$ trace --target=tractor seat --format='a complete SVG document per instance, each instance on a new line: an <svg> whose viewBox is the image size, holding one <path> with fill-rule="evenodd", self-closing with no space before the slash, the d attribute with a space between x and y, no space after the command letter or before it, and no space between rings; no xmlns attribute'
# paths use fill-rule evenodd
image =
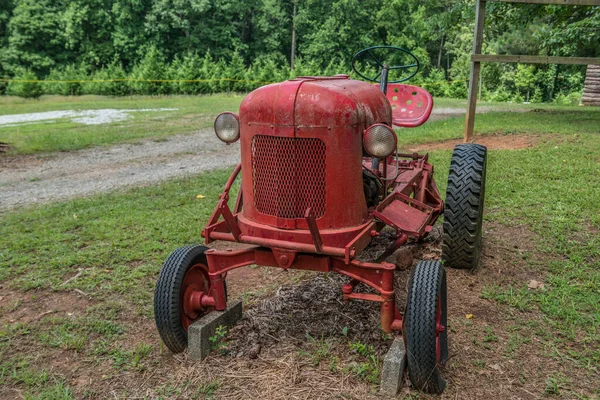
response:
<svg viewBox="0 0 600 400"><path fill-rule="evenodd" d="M416 127L421 125L427 121L431 113L433 106L433 99L429 92L420 87L416 86L401 84L388 84L386 96L392 108L392 122L394 126L403 127Z"/></svg>

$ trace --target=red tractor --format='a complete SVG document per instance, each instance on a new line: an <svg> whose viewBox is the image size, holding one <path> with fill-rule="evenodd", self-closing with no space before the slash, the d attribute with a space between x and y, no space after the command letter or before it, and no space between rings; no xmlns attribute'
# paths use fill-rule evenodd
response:
<svg viewBox="0 0 600 400"><path fill-rule="evenodd" d="M422 88L398 83L415 75L420 67L416 57L404 49L388 46L376 46L362 50L353 57L352 67L358 75L377 84L351 79L346 75L327 77L302 77L261 87L247 95L241 104L239 114L223 113L216 118L214 127L217 136L227 144L241 140L241 163L234 169L202 234L206 244L179 248L168 257L160 273L155 294L155 321L162 339L171 351L180 352L187 348L187 327L213 310L224 310L227 304L226 277L228 271L249 265L338 273L350 278L341 288L344 300L363 300L381 303L381 329L388 333L397 332L403 335L408 356L408 374L413 387L430 393L441 393L446 385L438 369L448 358L446 284L445 267L473 269L478 265L481 250L486 161L486 147L474 144L461 144L454 147L444 205L433 178L434 167L428 163L428 154L398 153L396 132L391 126L414 127L427 121L433 106L432 96ZM422 241L431 231L437 219L444 212L442 261L421 261L411 270L406 304L403 312L396 306L394 280L396 265L384 261L405 243ZM389 247L373 261L358 261L361 255L387 225L395 234ZM241 171L241 188L234 202L230 203L229 192ZM236 243L220 250L212 242ZM373 288L376 294L360 291L362 284Z"/></svg>

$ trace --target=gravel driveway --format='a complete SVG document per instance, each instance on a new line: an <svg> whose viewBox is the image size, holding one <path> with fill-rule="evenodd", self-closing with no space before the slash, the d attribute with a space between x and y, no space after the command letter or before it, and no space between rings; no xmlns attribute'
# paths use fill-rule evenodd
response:
<svg viewBox="0 0 600 400"><path fill-rule="evenodd" d="M19 205L67 199L101 192L105 192L128 186L151 184L171 178L234 165L239 162L239 142L228 146L216 138L213 129L207 129L193 134L175 136L163 141L146 141L139 144L125 144L64 153L55 153L50 156L0 157L0 210L5 210Z"/></svg>

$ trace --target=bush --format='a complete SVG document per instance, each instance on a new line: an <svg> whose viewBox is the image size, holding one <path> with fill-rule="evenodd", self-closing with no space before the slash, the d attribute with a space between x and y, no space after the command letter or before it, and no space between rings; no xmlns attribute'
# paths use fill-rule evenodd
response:
<svg viewBox="0 0 600 400"><path fill-rule="evenodd" d="M422 85L432 96L441 97L449 97L449 85L445 77L445 72L441 69L432 69L427 77L423 81ZM412 84L419 85L419 82L413 80Z"/></svg>
<svg viewBox="0 0 600 400"><path fill-rule="evenodd" d="M459 81L455 81L450 84L447 92L449 97L453 98L466 99L468 94L468 82Z"/></svg>
<svg viewBox="0 0 600 400"><path fill-rule="evenodd" d="M194 53L186 53L182 58L178 57L173 61L169 67L169 71L168 75L174 80L180 80L183 82L171 82L170 84L172 93L190 95L194 95L208 92L208 83L201 81L208 79L207 75L204 70L204 60ZM197 82L190 82L192 81L199 81Z"/></svg>
<svg viewBox="0 0 600 400"><path fill-rule="evenodd" d="M506 102L510 101L513 97L511 93L507 91L504 87L500 87L499 89L494 92L492 92L489 96L487 100L499 102Z"/></svg>
<svg viewBox="0 0 600 400"><path fill-rule="evenodd" d="M77 67L73 65L70 65L63 68L52 70L46 78L42 85L43 91L46 94L51 94L67 96L82 95L82 83L80 81L89 79L88 69L83 66Z"/></svg>
<svg viewBox="0 0 600 400"><path fill-rule="evenodd" d="M26 98L38 98L42 93L42 89L41 84L37 81L37 77L31 70L20 70L9 83L5 92L9 95L18 96Z"/></svg>
<svg viewBox="0 0 600 400"><path fill-rule="evenodd" d="M127 75L126 73L119 63L114 63L98 70L90 76L89 81L82 84L82 94L87 94L113 96L121 96L130 94L131 90L127 81Z"/></svg>
<svg viewBox="0 0 600 400"><path fill-rule="evenodd" d="M133 93L141 95L160 95L169 94L171 90L170 82L151 82L161 80L168 80L169 76L167 75L168 69L164 61L163 55L155 46L149 48L141 62L134 67L130 75L130 87Z"/></svg>
<svg viewBox="0 0 600 400"><path fill-rule="evenodd" d="M560 93L554 98L553 103L560 105L579 105L581 100L582 94L578 92L574 92L567 95Z"/></svg>

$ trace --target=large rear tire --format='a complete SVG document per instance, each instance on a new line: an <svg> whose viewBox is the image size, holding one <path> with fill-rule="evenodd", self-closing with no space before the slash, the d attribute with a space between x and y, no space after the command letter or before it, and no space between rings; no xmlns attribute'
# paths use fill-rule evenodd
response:
<svg viewBox="0 0 600 400"><path fill-rule="evenodd" d="M404 317L403 332L406 343L408 366L408 373L412 386L416 389L428 393L441 394L445 388L446 383L442 377L439 368L448 358L447 324L446 279L445 271L440 261L420 261L412 271L410 275L407 303Z"/></svg>
<svg viewBox="0 0 600 400"><path fill-rule="evenodd" d="M476 144L461 144L455 146L451 161L446 196L443 227L444 231L442 251L442 258L446 266L459 269L475 269L480 262L482 243L482 224L484 204L487 154L486 147Z"/></svg>
<svg viewBox="0 0 600 400"><path fill-rule="evenodd" d="M183 300L185 291L188 287L208 293L210 288L206 258L204 254L208 247L200 245L190 245L175 250L166 260L159 275L154 297L154 306L155 322L161 338L167 347L174 353L180 353L188 346L187 328L195 321L211 310L190 316L183 311Z"/></svg>

